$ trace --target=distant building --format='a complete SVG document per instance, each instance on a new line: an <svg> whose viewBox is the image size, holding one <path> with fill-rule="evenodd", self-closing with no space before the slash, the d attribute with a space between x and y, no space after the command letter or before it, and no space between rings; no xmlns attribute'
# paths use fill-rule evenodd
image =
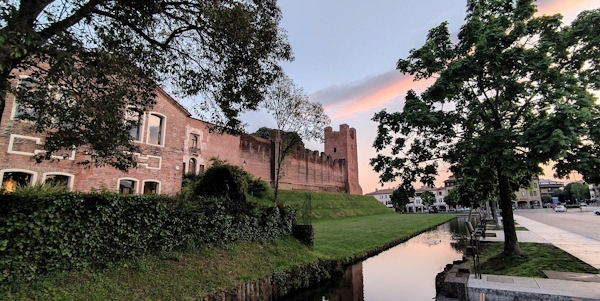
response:
<svg viewBox="0 0 600 301"><path fill-rule="evenodd" d="M393 192L394 189L382 189L380 190L376 188L374 192L371 192L364 195L367 195L372 196L379 201L385 205L389 208L393 208L393 205L391 200L391 196Z"/></svg>
<svg viewBox="0 0 600 301"><path fill-rule="evenodd" d="M542 196L546 195L548 196L552 196L553 192L563 189L564 185L562 182L546 179L539 179L539 183L540 195Z"/></svg>
<svg viewBox="0 0 600 301"><path fill-rule="evenodd" d="M516 208L526 209L541 208L542 206L540 186L540 180L533 178L529 188L521 188L516 194L517 198L513 202Z"/></svg>

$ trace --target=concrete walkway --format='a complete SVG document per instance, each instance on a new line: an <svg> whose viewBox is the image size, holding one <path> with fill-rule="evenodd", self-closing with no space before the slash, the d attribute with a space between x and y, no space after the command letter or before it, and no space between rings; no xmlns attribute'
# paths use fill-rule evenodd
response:
<svg viewBox="0 0 600 301"><path fill-rule="evenodd" d="M517 300L600 300L600 283L550 279L489 275L483 275L480 280L471 275L468 282L469 300L496 300L500 301ZM515 221L519 224L530 231L517 231L518 241L525 242L550 243L600 270L600 241L586 237L526 218L515 213ZM497 237L487 237L481 241L504 241L504 235L502 231L488 231L488 233L495 233Z"/></svg>

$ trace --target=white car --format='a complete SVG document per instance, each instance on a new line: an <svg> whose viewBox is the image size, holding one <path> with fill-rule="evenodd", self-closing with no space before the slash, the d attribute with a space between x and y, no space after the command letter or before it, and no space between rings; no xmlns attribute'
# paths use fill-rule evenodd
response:
<svg viewBox="0 0 600 301"><path fill-rule="evenodd" d="M595 214L600 216L600 209L597 209L595 210L594 211Z"/></svg>
<svg viewBox="0 0 600 301"><path fill-rule="evenodd" d="M567 208L563 205L558 205L554 208L555 212L567 212Z"/></svg>

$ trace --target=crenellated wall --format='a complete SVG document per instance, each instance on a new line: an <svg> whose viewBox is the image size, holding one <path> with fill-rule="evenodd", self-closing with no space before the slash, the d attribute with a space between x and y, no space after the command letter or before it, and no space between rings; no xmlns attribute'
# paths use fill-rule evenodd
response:
<svg viewBox="0 0 600 301"><path fill-rule="evenodd" d="M238 166L252 174L256 177L264 180L274 186L276 175L276 155L274 143L270 140L247 134L236 136L225 134L211 133L208 128L209 124L193 118L188 118L186 129L186 136L184 162L187 162L186 172L190 171L190 158L196 159L196 171L201 171L200 164L207 168L211 165L210 158L216 157ZM346 175L348 171L346 158L336 158L321 152L301 148L293 150L283 161L279 185L281 189L337 192L349 192L348 187L353 187L346 182L348 178L358 178ZM198 149L192 152L191 140L194 135L198 138Z"/></svg>

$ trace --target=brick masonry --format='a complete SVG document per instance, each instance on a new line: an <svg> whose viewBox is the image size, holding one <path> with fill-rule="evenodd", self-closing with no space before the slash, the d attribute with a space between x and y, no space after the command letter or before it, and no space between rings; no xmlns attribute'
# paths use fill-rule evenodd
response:
<svg viewBox="0 0 600 301"><path fill-rule="evenodd" d="M164 91L158 87L155 107L145 114L141 140L135 143L139 144L141 151L137 156L138 168L123 172L111 167L86 167L76 163L86 159L85 149L81 148L72 153L65 152L70 158L38 163L32 158L33 154L42 150L43 134L34 133L29 123L12 118L15 103L14 96L8 93L0 127L0 178L6 173L15 172L31 174L31 184L43 182L48 175L55 174L68 176L71 189L81 191L96 189L118 190L120 179L130 179L136 182L136 193L143 193L144 183L148 181L159 183L158 193L175 194L181 189L182 175L187 172L200 173L211 165L211 158L217 158L238 166L273 185L275 176L275 145L269 140L246 134L236 136L211 132L209 128L210 124L192 117L190 113ZM320 153L306 149L299 149L287 156L282 166L283 176L280 180L280 188L304 190L342 192L354 194L362 194L362 190L358 182L358 173L356 139L356 130L343 123L338 131L333 131L331 127L325 128L325 152ZM147 143L148 127L147 121L151 113L160 116L164 121L163 133L164 139L160 146Z"/></svg>

